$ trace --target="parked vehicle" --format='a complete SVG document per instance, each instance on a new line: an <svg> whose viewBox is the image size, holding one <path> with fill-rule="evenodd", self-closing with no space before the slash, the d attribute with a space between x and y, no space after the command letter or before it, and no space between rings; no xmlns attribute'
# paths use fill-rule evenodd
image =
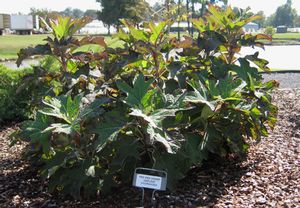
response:
<svg viewBox="0 0 300 208"><path fill-rule="evenodd" d="M10 27L10 15L6 14L0 14L0 35L2 35L6 32L4 31L9 31Z"/></svg>
<svg viewBox="0 0 300 208"><path fill-rule="evenodd" d="M33 30L39 30L39 20L38 16L26 15L18 15L12 14L14 15L4 14L0 14L0 35L1 35L6 31L12 30L13 31L17 34L21 34L19 35L26 34L32 34L33 32Z"/></svg>

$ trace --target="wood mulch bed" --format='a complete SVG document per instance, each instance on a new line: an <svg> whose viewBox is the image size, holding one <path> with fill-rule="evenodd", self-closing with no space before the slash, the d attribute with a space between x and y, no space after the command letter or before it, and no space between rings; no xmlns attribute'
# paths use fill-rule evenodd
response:
<svg viewBox="0 0 300 208"><path fill-rule="evenodd" d="M279 114L277 126L268 138L263 139L259 144L252 146L246 159L240 160L234 157L226 161L220 160L208 163L202 167L191 170L187 178L183 180L175 191L171 193L159 193L156 198L156 207L261 207L300 207L300 89L280 89L273 93L275 101L279 108ZM36 207L47 208L70 207L132 207L139 206L139 191L134 188L123 187L117 190L110 196L89 202L81 202L58 198L47 192L47 183L42 181L37 175L34 169L21 159L21 154L25 144L19 144L9 149L9 142L8 135L17 128L17 124L0 128L0 207ZM148 199L151 193L147 193Z"/></svg>

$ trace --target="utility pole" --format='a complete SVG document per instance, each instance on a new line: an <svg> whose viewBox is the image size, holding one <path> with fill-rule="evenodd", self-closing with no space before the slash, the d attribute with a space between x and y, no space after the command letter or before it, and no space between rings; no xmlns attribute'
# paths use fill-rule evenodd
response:
<svg viewBox="0 0 300 208"><path fill-rule="evenodd" d="M195 1L194 3L195 0L191 0L192 2L192 20L194 17L195 9L194 5ZM194 28L192 24L192 31L191 29L192 33L192 38L194 34Z"/></svg>
<svg viewBox="0 0 300 208"><path fill-rule="evenodd" d="M188 14L187 18L188 28L188 33L191 34L190 21L189 6L189 0L186 0L186 9Z"/></svg>
<svg viewBox="0 0 300 208"><path fill-rule="evenodd" d="M178 0L178 40L180 40L180 5L181 7L180 3L181 5L181 0Z"/></svg>
<svg viewBox="0 0 300 208"><path fill-rule="evenodd" d="M170 4L169 0L166 0L165 2L166 6L165 6L167 10L167 15L169 20L169 13L170 9L169 4Z"/></svg>

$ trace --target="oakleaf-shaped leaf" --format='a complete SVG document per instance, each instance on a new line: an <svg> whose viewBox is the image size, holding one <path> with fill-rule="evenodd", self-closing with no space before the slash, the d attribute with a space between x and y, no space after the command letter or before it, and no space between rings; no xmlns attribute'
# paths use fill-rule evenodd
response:
<svg viewBox="0 0 300 208"><path fill-rule="evenodd" d="M75 125L69 124L57 123L53 123L55 124L52 124L47 128L44 130L47 131L57 133L63 133L68 135L73 133L74 132L79 132L80 128L80 125L78 124L73 124Z"/></svg>
<svg viewBox="0 0 300 208"><path fill-rule="evenodd" d="M162 144L165 147L167 152L172 154L173 153L174 153L173 149L178 149L178 148L174 143L170 137L164 132L158 129L154 128L150 125L148 125L147 129L147 133L149 134L152 144L156 142L158 142Z"/></svg>
<svg viewBox="0 0 300 208"><path fill-rule="evenodd" d="M158 109L152 112L148 115L145 114L142 110L138 109L132 109L132 111L129 115L143 118L143 119L149 123L149 125L153 127L153 128L157 128L162 129L162 121L168 117L174 117L176 112L180 109Z"/></svg>
<svg viewBox="0 0 300 208"><path fill-rule="evenodd" d="M22 129L21 133L16 136L23 138L22 139L28 140L33 143L38 143L42 145L43 153L48 154L50 150L50 142L49 144L51 132L47 130L48 125L49 127L50 122L49 118L45 115L42 114L38 112L34 121L27 121L23 122L21 127Z"/></svg>
<svg viewBox="0 0 300 208"><path fill-rule="evenodd" d="M181 154L172 154L164 152L159 151L155 151L153 154L154 159L155 163L154 162L153 168L166 171L168 175L167 185L168 189L174 189L179 180L184 178L186 173L190 168L189 163L189 159L183 155Z"/></svg>
<svg viewBox="0 0 300 208"><path fill-rule="evenodd" d="M201 103L205 104L210 107L210 108L213 112L215 109L215 105L216 105L215 101L210 101L208 92L206 88L202 83L200 80L196 81L193 80L189 82L189 85L195 90L193 91L188 93L184 99L185 102L197 103Z"/></svg>
<svg viewBox="0 0 300 208"><path fill-rule="evenodd" d="M76 96L73 101L71 97L72 96L61 96L57 98L52 98L51 100L47 101L43 101L44 104L49 107L39 111L43 114L55 117L61 119L70 124L75 121L79 113L80 109L79 109L82 96Z"/></svg>
<svg viewBox="0 0 300 208"><path fill-rule="evenodd" d="M133 87L129 86L126 82L121 81L117 81L117 87L121 90L127 94L127 96L125 100L125 103L130 106L133 107L137 106L138 107L141 109L143 108L141 101L142 101L143 97L147 94L148 90L153 82L153 79L151 79L147 81L145 81L144 77L141 73L134 81L133 83Z"/></svg>
<svg viewBox="0 0 300 208"><path fill-rule="evenodd" d="M98 135L98 139L96 140L95 147L97 152L101 151L105 145L108 140L112 141L116 139L118 134L124 127L127 123L127 120L120 112L116 111L110 111L104 115L104 122L101 123L96 126L96 128L91 130L92 132L97 134Z"/></svg>
<svg viewBox="0 0 300 208"><path fill-rule="evenodd" d="M256 54L250 55L245 56L245 59L247 59L252 62L256 65L261 69L265 71L270 71L269 67L266 66L270 63L268 61L264 59L258 58L259 52L254 53Z"/></svg>

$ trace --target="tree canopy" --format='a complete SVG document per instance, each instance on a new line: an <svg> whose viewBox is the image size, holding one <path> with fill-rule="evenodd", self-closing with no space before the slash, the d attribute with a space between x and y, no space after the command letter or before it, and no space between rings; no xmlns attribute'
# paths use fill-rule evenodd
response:
<svg viewBox="0 0 300 208"><path fill-rule="evenodd" d="M136 24L140 23L149 14L150 8L149 4L144 0L95 0L100 3L102 8L100 12L99 13L99 18L104 24L108 26L108 28L112 25L117 26L117 28L120 24L120 19L129 19L135 23Z"/></svg>
<svg viewBox="0 0 300 208"><path fill-rule="evenodd" d="M84 16L88 16L92 18L94 20L98 19L98 11L96 10L88 9L90 10L86 10L84 14Z"/></svg>
<svg viewBox="0 0 300 208"><path fill-rule="evenodd" d="M291 27L294 26L294 21L297 15L296 11L293 7L292 9L292 2L291 0L287 0L287 2L283 5L278 7L275 13L273 21L273 25L276 26L282 25L291 26Z"/></svg>
<svg viewBox="0 0 300 208"><path fill-rule="evenodd" d="M84 12L81 10L77 8L74 8L74 9L70 7L69 7L64 10L60 12L63 16L69 16L73 18L80 18L84 16Z"/></svg>

